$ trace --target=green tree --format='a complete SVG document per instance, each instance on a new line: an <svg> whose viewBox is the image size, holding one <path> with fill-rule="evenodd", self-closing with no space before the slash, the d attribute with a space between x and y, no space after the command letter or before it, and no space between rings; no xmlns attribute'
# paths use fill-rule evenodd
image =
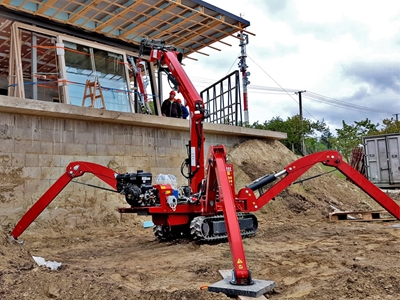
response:
<svg viewBox="0 0 400 300"><path fill-rule="evenodd" d="M334 142L335 144L336 139L328 127L328 128L325 129L327 130L323 130L320 139L320 144L321 142L324 146L325 144L325 149L332 149Z"/></svg>
<svg viewBox="0 0 400 300"><path fill-rule="evenodd" d="M317 138L312 136L317 132L323 132L329 130L326 126L326 124L322 121L313 122L307 119L301 120L300 115L296 115L292 117L288 117L286 121L279 117L275 117L270 120L263 123L256 122L249 126L247 126L251 128L278 131L287 133L287 139L281 141L285 146L297 154L302 154L302 138L304 137L305 142L306 146L309 146L311 150L319 151L320 147L316 145L319 143Z"/></svg>
<svg viewBox="0 0 400 300"><path fill-rule="evenodd" d="M383 122L383 129L378 133L382 134L399 133L400 133L400 121L396 120L395 121L392 117L391 119L384 119Z"/></svg>
<svg viewBox="0 0 400 300"><path fill-rule="evenodd" d="M362 143L362 136L377 134L379 132L377 128L378 128L379 124L373 124L368 118L358 122L356 121L352 124L347 124L343 119L341 129L336 129L337 135L335 146L336 150L340 151L345 159L349 162L351 158L351 154L352 150Z"/></svg>

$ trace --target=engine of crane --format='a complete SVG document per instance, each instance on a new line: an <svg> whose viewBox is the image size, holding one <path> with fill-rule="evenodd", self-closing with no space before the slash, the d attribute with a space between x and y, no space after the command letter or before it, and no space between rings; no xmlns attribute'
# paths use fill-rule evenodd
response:
<svg viewBox="0 0 400 300"><path fill-rule="evenodd" d="M118 174L116 177L116 186L117 192L125 196L126 202L132 207L138 208L139 207L155 207L161 205L160 196L160 191L152 185L152 174L138 169L137 173L132 173ZM184 186L179 188L179 190L173 190L172 195L166 196L167 204L171 207L176 207L180 203L194 203L198 198L192 195L191 194L189 186ZM164 187L166 185L160 185Z"/></svg>
<svg viewBox="0 0 400 300"><path fill-rule="evenodd" d="M117 190L120 194L125 195L125 199L127 203L133 207L148 206L155 206L160 204L159 194L157 189L152 186L152 174L143 172L142 170L138 170L137 173L133 173L119 174L116 177L116 186Z"/></svg>

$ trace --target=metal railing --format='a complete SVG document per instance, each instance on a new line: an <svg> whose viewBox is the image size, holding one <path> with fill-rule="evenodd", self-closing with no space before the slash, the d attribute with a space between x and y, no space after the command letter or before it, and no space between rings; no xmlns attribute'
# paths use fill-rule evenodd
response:
<svg viewBox="0 0 400 300"><path fill-rule="evenodd" d="M209 117L204 121L211 123L226 124L236 126L240 126L243 124L242 117L242 110L240 88L240 82L239 71L234 71L228 75L207 88L200 92L200 95L203 100L205 107L209 113Z"/></svg>

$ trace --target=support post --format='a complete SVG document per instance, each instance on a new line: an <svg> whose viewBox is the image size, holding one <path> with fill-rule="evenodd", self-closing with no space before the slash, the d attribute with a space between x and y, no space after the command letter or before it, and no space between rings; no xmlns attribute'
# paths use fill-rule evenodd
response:
<svg viewBox="0 0 400 300"><path fill-rule="evenodd" d="M303 156L307 155L306 153L306 149L304 139L304 135L302 131L303 129L303 120L302 103L302 93L306 92L306 90L302 90L304 91L299 91L295 93L299 95L299 112L301 128L300 132L301 136L301 151Z"/></svg>
<svg viewBox="0 0 400 300"><path fill-rule="evenodd" d="M250 72L247 72L247 68L246 59L247 56L246 51L246 46L249 42L248 41L248 35L243 33L241 30L239 35L238 33L238 37L240 38L240 42L239 46L241 47L241 53L239 57L240 60L238 66L242 74L243 96L244 123L249 123L248 102L248 98L247 87L250 83L249 79L248 81L248 76L250 76Z"/></svg>

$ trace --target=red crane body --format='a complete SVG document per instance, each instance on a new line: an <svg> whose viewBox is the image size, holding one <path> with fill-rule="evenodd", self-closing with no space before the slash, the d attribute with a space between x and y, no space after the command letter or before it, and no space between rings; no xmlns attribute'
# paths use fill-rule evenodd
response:
<svg viewBox="0 0 400 300"><path fill-rule="evenodd" d="M400 206L374 185L345 162L339 152L329 150L308 155L290 164L278 173L261 177L235 194L233 166L226 163L226 148L222 145L211 146L205 160L204 153L204 141L203 122L207 114L202 100L179 62L179 54L164 46L155 46L147 41L142 46L150 47L150 62L157 62L161 65L166 66L177 82L177 89L186 100L190 111L189 172L189 186L185 187L183 196L176 197L170 184L151 185L151 174L143 172L120 174L106 167L88 162L72 162L67 166L66 171L26 213L11 232L11 236L17 239L24 231L51 202L71 180L86 173L92 173L110 186L117 192L124 195L131 207L118 209L122 213L137 213L151 215L155 228L155 235L160 238L181 236L182 233L190 233L193 238L211 240L223 237L228 238L234 268L231 283L235 285L249 285L253 282L247 266L242 240L242 236L254 234L258 223L251 213L257 211L291 184L314 165L319 163L336 168L351 180L396 218L400 220ZM265 192L261 189L281 176L285 176ZM260 193L258 197L254 193L257 189Z"/></svg>

